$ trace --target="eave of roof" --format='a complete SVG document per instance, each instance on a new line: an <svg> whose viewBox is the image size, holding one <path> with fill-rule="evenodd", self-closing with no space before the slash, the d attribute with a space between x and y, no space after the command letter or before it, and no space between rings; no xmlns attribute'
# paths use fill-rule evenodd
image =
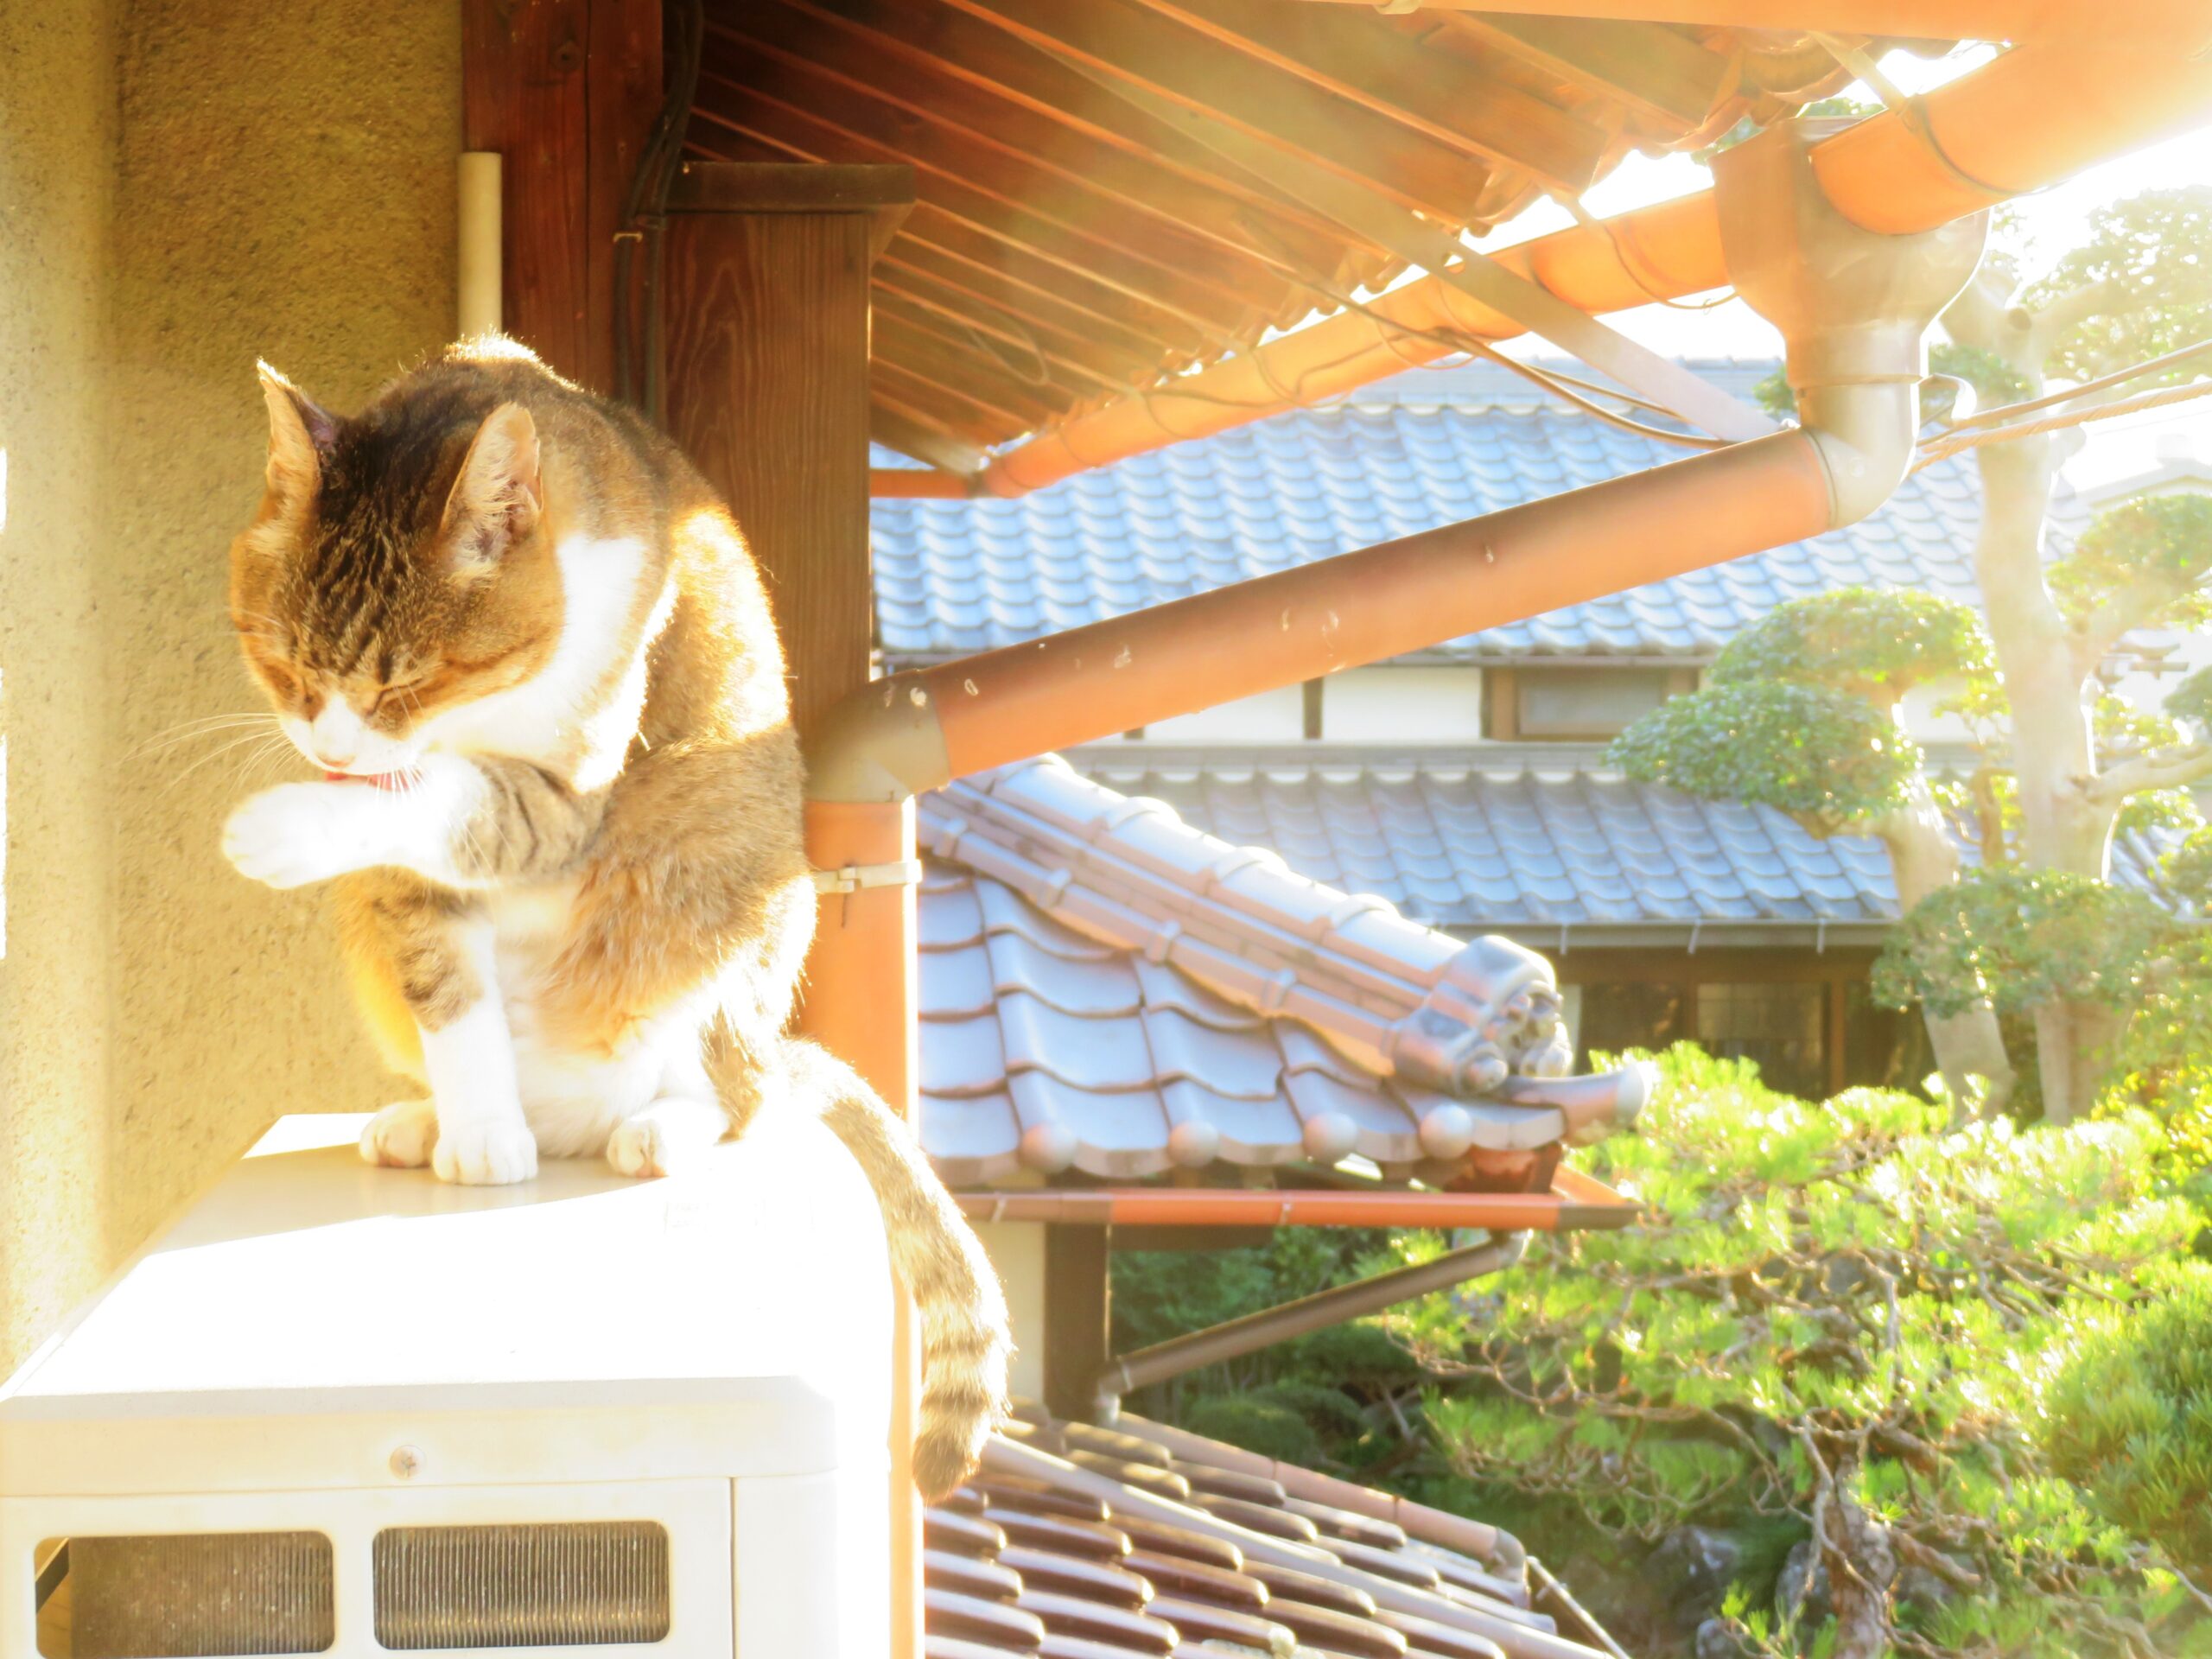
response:
<svg viewBox="0 0 2212 1659"><path fill-rule="evenodd" d="M1487 232L1548 190L1580 194L1630 151L1693 149L1747 117L1763 124L1843 85L1851 73L1830 58L1775 55L1764 35L1630 22L1596 23L1425 13L1402 16L1246 0L774 0L743 6L714 3L686 152L702 159L912 163L919 200L876 268L874 396L881 437L911 452L980 454L1090 405L1248 348L1354 288L1386 285L1400 267L1393 256L1267 188L1108 89L1123 83L1225 118L1306 164L1352 178L1449 231Z"/></svg>
<svg viewBox="0 0 2212 1659"><path fill-rule="evenodd" d="M1129 1415L1115 1430L1053 1421L1027 1407L987 1451L982 1471L925 1515L925 1618L930 1659L990 1659L1010 1649L1071 1659L1235 1649L1271 1654L1337 1652L1397 1659L1600 1659L1621 1651L1509 1532Z"/></svg>
<svg viewBox="0 0 2212 1659"><path fill-rule="evenodd" d="M1498 939L1458 941L1404 920L1384 900L1330 890L1294 874L1277 859L1211 840L1155 803L1132 803L1047 758L957 783L921 803L921 844L935 862L921 896L921 1135L941 1173L955 1186L1070 1176L1117 1183L1228 1164L1261 1171L1364 1157L1390 1179L1493 1192L1546 1192L1565 1141L1592 1139L1634 1115L1649 1089L1639 1071L1571 1078L1558 990L1543 959Z"/></svg>

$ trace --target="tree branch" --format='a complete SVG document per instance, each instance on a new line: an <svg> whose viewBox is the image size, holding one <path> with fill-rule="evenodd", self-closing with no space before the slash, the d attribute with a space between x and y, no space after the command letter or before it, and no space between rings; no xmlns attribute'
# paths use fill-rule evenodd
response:
<svg viewBox="0 0 2212 1659"><path fill-rule="evenodd" d="M2139 575L2113 591L2072 628L2074 667L2083 680L2093 675L2106 656L2130 631L2152 622L2160 613L2196 589L2196 582L2164 575Z"/></svg>
<svg viewBox="0 0 2212 1659"><path fill-rule="evenodd" d="M2090 800L2101 806L2116 807L2130 797L2149 791L2184 786L2212 775L2212 746L2201 744L2162 754L2145 754L2116 766L2087 781L2086 791Z"/></svg>

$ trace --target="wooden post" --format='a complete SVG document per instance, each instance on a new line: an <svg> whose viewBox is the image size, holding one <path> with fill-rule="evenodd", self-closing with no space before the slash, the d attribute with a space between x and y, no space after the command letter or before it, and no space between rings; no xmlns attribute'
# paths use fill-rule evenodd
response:
<svg viewBox="0 0 2212 1659"><path fill-rule="evenodd" d="M690 162L672 192L662 291L668 430L728 501L766 581L791 672L794 720L799 728L868 680L873 631L868 534L869 268L914 196L911 168ZM877 887L826 899L808 976L817 994L800 1012L800 1027L850 1061L896 1109L915 1111L915 895L911 887ZM892 1426L892 1655L912 1659L921 1652L920 1510L910 1475L918 1338L904 1303L894 1344L894 1421ZM808 810L808 855L818 868L888 864L912 856L912 804L841 810L816 804Z"/></svg>
<svg viewBox="0 0 2212 1659"><path fill-rule="evenodd" d="M911 168L690 162L679 174L671 206L664 306L671 434L726 497L764 573L792 673L793 715L799 729L868 678L872 605L868 544L868 280L874 257L914 197Z"/></svg>
<svg viewBox="0 0 2212 1659"><path fill-rule="evenodd" d="M534 349L555 370L598 391L612 391L614 238L626 193L663 97L661 0L463 0L464 149L498 151L503 156L504 313L505 332Z"/></svg>
<svg viewBox="0 0 2212 1659"><path fill-rule="evenodd" d="M1057 1417L1089 1421L1094 1414L1096 1382L1110 1357L1110 1227L1053 1224L1046 1229L1045 1280L1046 1332L1044 1348L1046 1405Z"/></svg>

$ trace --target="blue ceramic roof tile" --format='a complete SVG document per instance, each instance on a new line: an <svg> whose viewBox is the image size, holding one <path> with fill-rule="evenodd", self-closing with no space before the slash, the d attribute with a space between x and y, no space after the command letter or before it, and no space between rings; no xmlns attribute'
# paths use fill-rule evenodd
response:
<svg viewBox="0 0 2212 1659"><path fill-rule="evenodd" d="M1291 413L1128 460L1016 500L881 499L873 504L872 531L881 645L893 659L936 657L1010 644L1665 463L1683 451L1554 405L1530 406L1524 386L1494 393L1463 390L1446 404L1351 404ZM1974 602L1971 552L1981 511L1970 461L1956 457L1910 478L1883 512L1852 528L1474 635L1441 648L1455 655L1707 654L1783 600L1853 585L1905 585Z"/></svg>
<svg viewBox="0 0 2212 1659"><path fill-rule="evenodd" d="M1425 925L1463 931L1535 925L1618 925L1734 921L1881 923L1897 912L1885 854L1872 839L1817 840L1784 815L1768 808L1706 801L1592 770L1541 776L1522 772L1427 771L1409 780L1382 768L1271 761L1265 776L1231 766L1153 771L1136 748L1078 752L1075 762L1090 777L1124 794L1162 800L1195 828L1281 853L1300 875L1352 892L1376 894ZM2114 843L2114 877L2148 888L2161 849L2149 836L2124 836Z"/></svg>

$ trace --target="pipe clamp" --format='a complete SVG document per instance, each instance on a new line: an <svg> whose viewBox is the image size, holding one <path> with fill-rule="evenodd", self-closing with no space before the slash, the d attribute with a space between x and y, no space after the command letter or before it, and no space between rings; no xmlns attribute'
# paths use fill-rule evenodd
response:
<svg viewBox="0 0 2212 1659"><path fill-rule="evenodd" d="M844 894L871 888L919 886L924 870L919 859L907 859L881 863L845 865L835 869L814 869L810 873L815 890L822 894Z"/></svg>

